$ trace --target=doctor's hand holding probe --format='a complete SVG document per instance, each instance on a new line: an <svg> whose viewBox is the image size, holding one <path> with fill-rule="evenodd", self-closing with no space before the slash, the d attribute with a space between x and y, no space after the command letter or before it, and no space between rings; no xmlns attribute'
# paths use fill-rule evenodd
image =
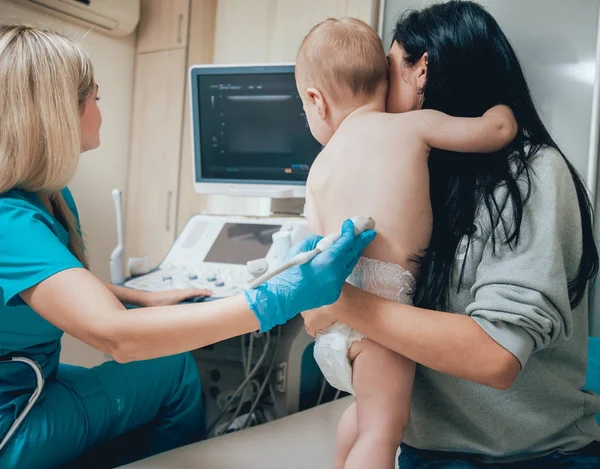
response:
<svg viewBox="0 0 600 469"><path fill-rule="evenodd" d="M101 116L97 105L98 91L91 63L83 47L58 32L23 26L0 26L0 227L0 454L0 468L54 468L68 463L87 468L86 457L97 467L114 467L201 439L204 429L200 379L192 356L185 352L255 330L267 331L304 311L336 302L343 285L365 247L376 235L371 229L355 236L354 223L346 220L340 236L328 240L329 247L323 248L320 237L312 236L292 248L288 256L305 263L293 266L240 296L204 303L127 310L112 291L89 271L76 206L67 187L77 167L80 153L98 147ZM90 369L59 364L60 341L65 332L116 359ZM128 292L114 290L122 297Z"/></svg>

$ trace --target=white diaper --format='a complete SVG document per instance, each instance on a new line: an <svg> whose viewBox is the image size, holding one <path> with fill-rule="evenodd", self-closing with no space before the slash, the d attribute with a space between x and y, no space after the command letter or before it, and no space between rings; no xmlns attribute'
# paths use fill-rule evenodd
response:
<svg viewBox="0 0 600 469"><path fill-rule="evenodd" d="M338 322L317 336L314 351L314 357L322 372L330 385L344 392L354 394L352 382L352 369L348 356L348 352L353 342L361 340L366 337L344 324ZM381 297L404 304L411 304L415 286L415 280L411 273L399 265L362 257L347 281L353 285Z"/></svg>

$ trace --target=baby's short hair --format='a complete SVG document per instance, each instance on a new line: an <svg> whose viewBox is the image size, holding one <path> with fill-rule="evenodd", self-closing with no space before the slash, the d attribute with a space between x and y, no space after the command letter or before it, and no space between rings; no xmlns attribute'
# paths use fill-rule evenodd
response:
<svg viewBox="0 0 600 469"><path fill-rule="evenodd" d="M329 18L313 27L305 37L298 52L296 63L296 78L301 92L310 87L323 88L328 91L336 98L343 98L348 96L370 98L374 95L382 84L387 84L388 72L387 58L380 38L372 28L362 21L354 18L343 18L339 19Z"/></svg>

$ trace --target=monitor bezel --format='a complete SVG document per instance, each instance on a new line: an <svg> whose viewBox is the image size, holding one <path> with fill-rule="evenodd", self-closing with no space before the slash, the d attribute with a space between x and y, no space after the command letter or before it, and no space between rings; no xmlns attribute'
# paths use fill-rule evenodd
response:
<svg viewBox="0 0 600 469"><path fill-rule="evenodd" d="M278 74L287 73L294 74L295 63L274 63L272 64L206 64L190 66L188 78L189 77L192 149L193 183L195 192L199 194L217 194L250 197L291 198L304 198L306 194L306 181L284 181L234 179L202 178L201 155L201 137L197 124L199 120L199 104L198 75L209 75L238 74L242 75L261 74Z"/></svg>

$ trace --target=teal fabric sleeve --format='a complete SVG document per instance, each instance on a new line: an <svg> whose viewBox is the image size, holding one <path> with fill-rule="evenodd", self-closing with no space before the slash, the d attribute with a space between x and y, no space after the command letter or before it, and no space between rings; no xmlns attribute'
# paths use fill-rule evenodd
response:
<svg viewBox="0 0 600 469"><path fill-rule="evenodd" d="M0 286L5 305L10 306L23 305L22 301L18 295L23 291L37 284L62 270L73 268L82 268L81 264L68 249L68 235L62 226L61 226L40 208L23 199L13 198L1 198L0 203Z"/></svg>

